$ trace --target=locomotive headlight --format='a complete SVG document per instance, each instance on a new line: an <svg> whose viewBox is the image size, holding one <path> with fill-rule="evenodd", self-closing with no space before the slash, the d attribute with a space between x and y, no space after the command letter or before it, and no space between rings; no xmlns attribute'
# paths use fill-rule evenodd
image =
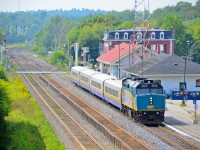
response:
<svg viewBox="0 0 200 150"><path fill-rule="evenodd" d="M150 105L154 104L153 103L153 100L151 96L150 98Z"/></svg>

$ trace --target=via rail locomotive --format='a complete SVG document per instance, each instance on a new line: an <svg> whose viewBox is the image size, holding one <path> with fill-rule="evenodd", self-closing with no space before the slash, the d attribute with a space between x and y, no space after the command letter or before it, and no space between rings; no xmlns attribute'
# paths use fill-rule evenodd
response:
<svg viewBox="0 0 200 150"><path fill-rule="evenodd" d="M145 124L160 124L164 121L165 103L165 97L163 93L163 88L159 80L148 80L144 78L125 78L121 80L117 80L110 76L84 67L76 66L71 68L71 74L72 82L81 87L87 90L109 103L116 107L126 114L131 117L136 121Z"/></svg>

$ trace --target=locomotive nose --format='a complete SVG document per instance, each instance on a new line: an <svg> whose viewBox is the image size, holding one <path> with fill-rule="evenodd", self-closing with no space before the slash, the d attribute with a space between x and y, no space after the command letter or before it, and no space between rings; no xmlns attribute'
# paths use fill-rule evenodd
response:
<svg viewBox="0 0 200 150"><path fill-rule="evenodd" d="M149 100L150 105L153 105L153 98L151 96Z"/></svg>

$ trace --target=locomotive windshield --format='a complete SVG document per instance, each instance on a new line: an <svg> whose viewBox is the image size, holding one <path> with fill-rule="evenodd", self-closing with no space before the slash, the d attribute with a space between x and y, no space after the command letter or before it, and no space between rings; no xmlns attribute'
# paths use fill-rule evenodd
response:
<svg viewBox="0 0 200 150"><path fill-rule="evenodd" d="M163 92L162 88L145 88L143 89L137 89L137 94L141 94L152 93L159 94L163 94Z"/></svg>
<svg viewBox="0 0 200 150"><path fill-rule="evenodd" d="M139 94L153 93L158 94L163 94L163 89L161 85L157 84L140 84L136 89L136 93Z"/></svg>

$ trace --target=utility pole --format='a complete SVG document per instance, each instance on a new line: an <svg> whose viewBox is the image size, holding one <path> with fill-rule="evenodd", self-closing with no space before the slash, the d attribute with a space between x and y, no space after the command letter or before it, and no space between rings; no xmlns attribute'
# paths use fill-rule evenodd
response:
<svg viewBox="0 0 200 150"><path fill-rule="evenodd" d="M120 43L119 46L119 58L118 71L118 79L120 79L120 54L121 56L120 51Z"/></svg>
<svg viewBox="0 0 200 150"><path fill-rule="evenodd" d="M152 33L151 32L150 23L150 5L149 0L135 0L134 13L134 24L133 41L131 37L132 44L141 44L141 48L142 54L140 57L142 62L142 72L141 74L143 78L144 72L143 74L144 57L144 53L143 53L147 48L151 46L151 36L149 39L148 34Z"/></svg>
<svg viewBox="0 0 200 150"><path fill-rule="evenodd" d="M0 63L3 64L3 46L1 46L1 59Z"/></svg>
<svg viewBox="0 0 200 150"><path fill-rule="evenodd" d="M142 79L143 77L143 70L144 64L143 51L143 43L142 45L142 57L141 55L142 59Z"/></svg>
<svg viewBox="0 0 200 150"><path fill-rule="evenodd" d="M18 36L18 32L20 32L21 19L20 12L20 0L18 0L18 4L19 12L19 16L18 25L16 27L16 33Z"/></svg>
<svg viewBox="0 0 200 150"><path fill-rule="evenodd" d="M78 43L75 43L74 47L75 51L75 66L78 66Z"/></svg>
<svg viewBox="0 0 200 150"><path fill-rule="evenodd" d="M70 39L68 37L68 63L69 69L71 66L71 60L70 47Z"/></svg>

